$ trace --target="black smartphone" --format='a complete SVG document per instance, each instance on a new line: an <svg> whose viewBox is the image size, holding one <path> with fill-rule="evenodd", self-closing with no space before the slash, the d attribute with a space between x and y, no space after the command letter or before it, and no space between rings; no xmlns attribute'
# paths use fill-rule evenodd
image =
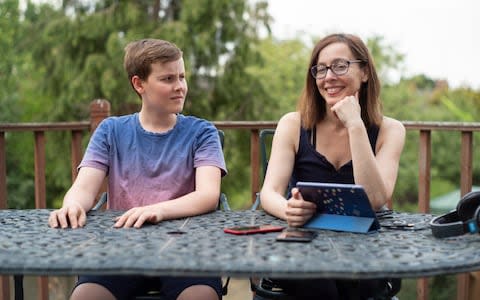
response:
<svg viewBox="0 0 480 300"><path fill-rule="evenodd" d="M227 233L239 235L252 234L260 233L275 232L281 231L286 227L274 225L253 225L251 226L240 226L234 227L224 228L224 232Z"/></svg>
<svg viewBox="0 0 480 300"><path fill-rule="evenodd" d="M293 229L290 228L283 231L277 236L276 241L287 242L309 242L313 240L316 236L318 234L314 231L309 230Z"/></svg>

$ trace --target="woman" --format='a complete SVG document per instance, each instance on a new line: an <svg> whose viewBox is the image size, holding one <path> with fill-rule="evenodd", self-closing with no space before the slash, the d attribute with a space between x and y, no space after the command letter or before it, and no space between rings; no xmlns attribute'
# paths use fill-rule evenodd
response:
<svg viewBox="0 0 480 300"><path fill-rule="evenodd" d="M288 113L281 118L276 129L272 144L272 149L268 167L261 193L261 204L268 213L287 221L289 226L298 227L306 223L317 210L313 202L305 201L296 187L286 191L288 185L294 187L297 181L309 181L339 183L354 183L363 186L374 209L379 210L392 196L397 176L399 162L405 139L405 128L399 121L383 116L379 97L380 85L373 61L367 47L360 38L349 34L332 34L319 41L313 50L308 68L304 90L299 100L297 111ZM337 288L338 282L331 280L322 280L322 284L313 285L323 290L315 293L324 293L325 298L334 299L342 296ZM298 287L301 281L283 282L287 289L295 289L297 293L307 289ZM288 191L288 202L285 197Z"/></svg>

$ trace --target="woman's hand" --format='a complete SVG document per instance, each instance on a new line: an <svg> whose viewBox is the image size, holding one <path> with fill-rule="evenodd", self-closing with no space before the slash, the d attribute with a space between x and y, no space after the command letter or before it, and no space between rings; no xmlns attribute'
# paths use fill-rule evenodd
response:
<svg viewBox="0 0 480 300"><path fill-rule="evenodd" d="M48 221L50 227L55 228L66 228L70 226L72 228L83 227L86 222L86 213L82 206L79 203L71 202L59 209L51 212Z"/></svg>
<svg viewBox="0 0 480 300"><path fill-rule="evenodd" d="M361 109L358 98L358 92L356 92L354 96L348 96L336 103L331 109L340 120L345 126L347 128L360 124L364 124L361 118Z"/></svg>
<svg viewBox="0 0 480 300"><path fill-rule="evenodd" d="M161 222L163 218L159 208L156 208L150 205L148 206L138 207L130 209L121 216L116 218L115 221L114 227L119 228L121 227L126 228L132 227L136 228L140 228L144 223L150 223L155 224Z"/></svg>
<svg viewBox="0 0 480 300"><path fill-rule="evenodd" d="M293 227L299 227L305 224L315 213L317 208L315 203L304 200L301 194L297 188L292 188L292 196L287 202L287 206L285 212L286 216L286 220L288 224L288 226Z"/></svg>

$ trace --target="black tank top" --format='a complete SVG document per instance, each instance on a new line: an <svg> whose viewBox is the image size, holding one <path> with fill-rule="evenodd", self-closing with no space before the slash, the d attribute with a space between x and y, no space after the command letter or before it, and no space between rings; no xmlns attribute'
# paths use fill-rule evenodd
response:
<svg viewBox="0 0 480 300"><path fill-rule="evenodd" d="M354 182L352 160L342 166L338 170L328 161L324 155L316 151L315 146L310 143L312 132L313 131L302 128L300 130L300 137L298 151L295 157L295 162L291 180L290 182L290 186L294 187L298 181L326 182L327 183L338 183L353 184ZM372 150L375 156L375 147L378 135L379 128L375 126L371 126L367 131Z"/></svg>

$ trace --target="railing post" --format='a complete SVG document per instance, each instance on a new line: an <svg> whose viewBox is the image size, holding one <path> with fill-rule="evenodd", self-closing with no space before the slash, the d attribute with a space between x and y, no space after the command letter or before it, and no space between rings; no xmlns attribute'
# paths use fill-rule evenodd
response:
<svg viewBox="0 0 480 300"><path fill-rule="evenodd" d="M5 134L2 130L0 133L0 209L7 209L7 199L6 176L6 151ZM9 276L0 276L0 299L10 299L10 293Z"/></svg>
<svg viewBox="0 0 480 300"><path fill-rule="evenodd" d="M431 130L420 130L419 162L419 172L418 201L418 208L419 212L425 213L429 213L430 190L430 186L431 149Z"/></svg>
<svg viewBox="0 0 480 300"><path fill-rule="evenodd" d="M45 168L46 163L45 160L45 131L34 131L35 145L34 149L35 173L35 207L38 209L42 209L46 208L46 191Z"/></svg>
<svg viewBox="0 0 480 300"><path fill-rule="evenodd" d="M462 196L471 191L472 187L472 179L473 145L473 131L462 131L461 134L461 180L460 184L461 190L461 196Z"/></svg>
<svg viewBox="0 0 480 300"><path fill-rule="evenodd" d="M45 131L34 131L35 144L34 157L35 165L34 163L35 171L35 206L38 210L38 208L46 208L46 191L45 168L46 164L45 159ZM37 299L42 300L46 300L49 298L48 283L48 277L44 276L37 277L37 289L38 287Z"/></svg>
<svg viewBox="0 0 480 300"><path fill-rule="evenodd" d="M38 287L37 295L37 299L40 300L48 300L49 298L49 291L48 276L40 276L38 277L37 278L37 289Z"/></svg>
<svg viewBox="0 0 480 300"><path fill-rule="evenodd" d="M90 107L90 124L91 122L90 129L90 130L92 134L102 120L106 118L110 115L110 104L107 100L103 99L96 99L91 102Z"/></svg>
<svg viewBox="0 0 480 300"><path fill-rule="evenodd" d="M90 133L92 134L98 126L102 120L110 116L110 104L107 100L103 99L96 99L91 102L90 107ZM97 197L98 199L103 192L107 192L107 180L105 179Z"/></svg>
<svg viewBox="0 0 480 300"><path fill-rule="evenodd" d="M461 196L463 196L467 193L471 191L472 187L472 179L473 143L473 131L462 131L461 134L461 173L460 171L461 180L460 184ZM457 300L469 299L469 279L470 273L465 273L457 276Z"/></svg>
<svg viewBox="0 0 480 300"><path fill-rule="evenodd" d="M5 134L2 130L0 133L0 209L7 209L7 199L6 176L6 151ZM10 293L9 276L0 276L0 299L10 299Z"/></svg>
<svg viewBox="0 0 480 300"><path fill-rule="evenodd" d="M1 299L10 299L10 285L9 276L0 276L0 295Z"/></svg>
<svg viewBox="0 0 480 300"><path fill-rule="evenodd" d="M420 130L419 162L419 171L418 200L418 207L419 211L425 213L429 212L430 186L430 175L431 153L431 130ZM428 286L428 278L421 278L417 280L417 300L427 300L429 295Z"/></svg>
<svg viewBox="0 0 480 300"><path fill-rule="evenodd" d="M2 132L0 132L0 209L6 209L7 207L7 203L6 172L6 151L5 134L2 130Z"/></svg>
<svg viewBox="0 0 480 300"><path fill-rule="evenodd" d="M5 138L5 134L2 130L0 133L0 209L7 209L7 198L6 177L6 151ZM10 299L10 295L9 276L0 276L0 299Z"/></svg>

